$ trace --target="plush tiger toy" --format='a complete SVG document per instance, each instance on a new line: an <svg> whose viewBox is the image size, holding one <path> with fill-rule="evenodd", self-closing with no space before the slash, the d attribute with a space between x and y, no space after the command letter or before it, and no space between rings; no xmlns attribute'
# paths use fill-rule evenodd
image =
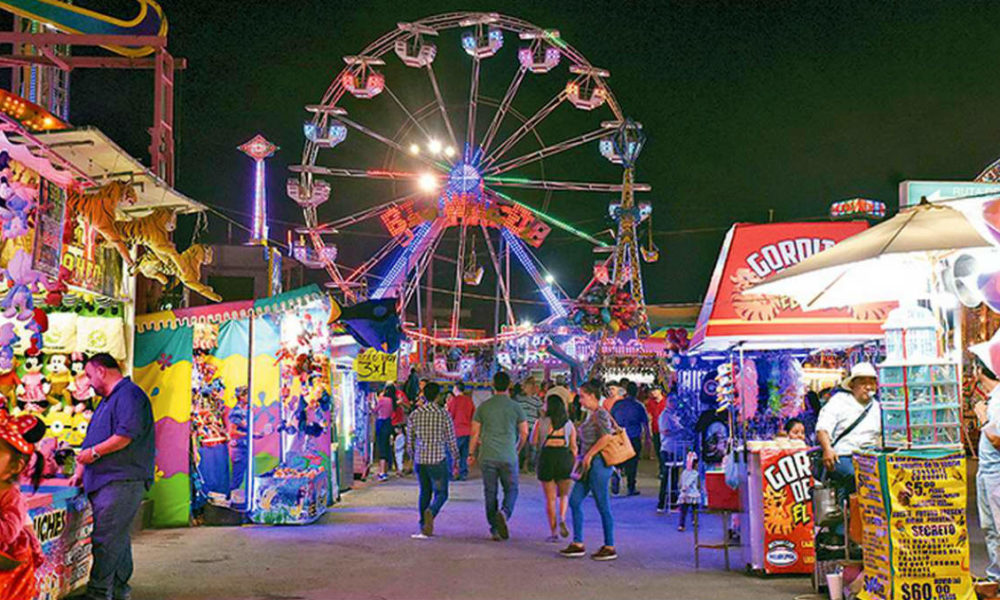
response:
<svg viewBox="0 0 1000 600"><path fill-rule="evenodd" d="M141 257L138 264L138 270L146 277L157 281L164 285L168 284L170 276L176 277L183 285L209 299L218 302L222 298L209 286L201 282L201 265L212 263L213 253L211 248L196 243L180 254L180 269L174 268L172 263L162 261L155 253L147 252Z"/></svg>
<svg viewBox="0 0 1000 600"><path fill-rule="evenodd" d="M131 183L116 180L110 182L90 193L83 193L76 189L71 190L67 199L67 212L74 215L84 223L94 228L107 243L115 247L130 267L134 265L128 246L117 227L116 210L117 206L135 204L138 198Z"/></svg>
<svg viewBox="0 0 1000 600"><path fill-rule="evenodd" d="M115 223L115 229L123 240L135 246L143 246L147 249L146 253L153 253L161 262L172 265L180 271L180 256L171 238L171 232L176 228L176 215L172 210L161 208L156 208L147 216L129 221L120 221Z"/></svg>

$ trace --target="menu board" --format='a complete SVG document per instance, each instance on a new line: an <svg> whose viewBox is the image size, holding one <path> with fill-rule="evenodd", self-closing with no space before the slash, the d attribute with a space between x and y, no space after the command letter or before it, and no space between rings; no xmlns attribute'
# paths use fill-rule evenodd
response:
<svg viewBox="0 0 1000 600"><path fill-rule="evenodd" d="M890 534L892 549L892 569L894 576L894 598L901 600L946 600L972 598L974 593L970 576L968 532L966 513L967 490L965 457L959 455L937 458L923 458L901 455L888 455L886 459L886 476L888 483L890 514Z"/></svg>
<svg viewBox="0 0 1000 600"><path fill-rule="evenodd" d="M810 459L807 452L765 448L760 451L763 501L764 524L765 568L767 573L811 573L815 563L815 547L813 539L813 519L811 493L813 482Z"/></svg>
<svg viewBox="0 0 1000 600"><path fill-rule="evenodd" d="M969 549L966 510L967 498L965 457L955 454L937 456L902 452L890 454L861 454L854 457L859 501L863 518L864 584L860 595L863 600L971 600L974 596L969 565Z"/></svg>
<svg viewBox="0 0 1000 600"><path fill-rule="evenodd" d="M61 264L64 226L63 222L66 205L66 194L64 190L51 181L41 178L40 183L38 201L38 208L36 212L33 257L33 268L54 278L58 277Z"/></svg>

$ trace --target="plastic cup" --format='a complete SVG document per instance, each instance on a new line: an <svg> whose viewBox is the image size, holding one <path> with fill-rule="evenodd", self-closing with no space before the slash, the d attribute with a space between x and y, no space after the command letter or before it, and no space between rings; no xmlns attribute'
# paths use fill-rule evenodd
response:
<svg viewBox="0 0 1000 600"><path fill-rule="evenodd" d="M826 575L830 600L843 600L843 577L841 573L831 573Z"/></svg>

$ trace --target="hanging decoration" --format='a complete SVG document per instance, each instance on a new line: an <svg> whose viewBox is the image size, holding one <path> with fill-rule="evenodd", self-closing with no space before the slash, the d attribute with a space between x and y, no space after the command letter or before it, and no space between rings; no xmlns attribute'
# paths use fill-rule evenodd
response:
<svg viewBox="0 0 1000 600"><path fill-rule="evenodd" d="M756 416L758 409L758 400L759 388L757 367L755 361L749 358L744 358L742 367L736 379L736 389L739 400L739 422L744 423L749 422Z"/></svg>
<svg viewBox="0 0 1000 600"><path fill-rule="evenodd" d="M616 285L596 283L581 296L569 317L570 322L581 327L588 332L608 330L615 333L636 328L642 324L642 314L638 302L625 290L619 289Z"/></svg>

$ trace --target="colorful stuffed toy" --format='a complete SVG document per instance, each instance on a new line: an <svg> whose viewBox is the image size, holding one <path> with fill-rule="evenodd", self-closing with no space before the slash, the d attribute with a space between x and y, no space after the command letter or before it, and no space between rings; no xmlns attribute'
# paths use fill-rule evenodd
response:
<svg viewBox="0 0 1000 600"><path fill-rule="evenodd" d="M65 405L70 405L70 397L69 387L74 380L69 368L69 357L64 354L55 354L50 356L47 366L48 376L48 380L50 384L50 390L48 394L48 399L52 404Z"/></svg>
<svg viewBox="0 0 1000 600"><path fill-rule="evenodd" d="M134 204L137 200L136 192L130 183L122 181L111 181L95 191L85 194L73 189L68 193L66 212L96 230L107 243L115 247L130 267L134 265L129 249L116 227L117 218L116 210L120 205Z"/></svg>
<svg viewBox="0 0 1000 600"><path fill-rule="evenodd" d="M31 256L22 249L18 249L3 272L8 281L9 290L5 296L0 302L0 307L4 310L3 315L7 318L15 318L25 322L34 316L34 305L32 294L41 292L41 286L45 279L43 274L31 268Z"/></svg>
<svg viewBox="0 0 1000 600"><path fill-rule="evenodd" d="M43 413L48 406L47 395L51 388L42 372L42 361L39 353L29 351L24 361L24 373L21 377L21 384L17 389L17 407L28 413Z"/></svg>
<svg viewBox="0 0 1000 600"><path fill-rule="evenodd" d="M89 378L85 373L86 357L80 353L73 353L70 365L70 369L73 379L69 386L75 413L82 413L91 409L92 400L95 394L91 386Z"/></svg>

